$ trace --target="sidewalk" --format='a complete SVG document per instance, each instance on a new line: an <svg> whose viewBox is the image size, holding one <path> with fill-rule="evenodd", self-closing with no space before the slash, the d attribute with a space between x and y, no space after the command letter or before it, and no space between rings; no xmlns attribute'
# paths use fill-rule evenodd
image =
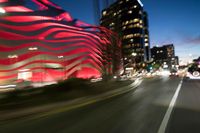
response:
<svg viewBox="0 0 200 133"><path fill-rule="evenodd" d="M21 118L25 117L32 116L35 118L38 118L43 117L48 115L66 111L70 110L87 105L101 101L118 95L128 92L135 89L142 81L140 78L138 79L137 79L131 84L127 86L121 87L122 88L112 90L101 94L92 96L88 96L77 98L73 100L47 104L34 107L31 107L23 109L18 109L10 111L0 111L0 114L4 114L2 115L0 115L0 122L9 120Z"/></svg>

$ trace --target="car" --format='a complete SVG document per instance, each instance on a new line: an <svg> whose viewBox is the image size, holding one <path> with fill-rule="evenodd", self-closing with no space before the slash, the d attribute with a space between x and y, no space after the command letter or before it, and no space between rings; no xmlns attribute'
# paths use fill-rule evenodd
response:
<svg viewBox="0 0 200 133"><path fill-rule="evenodd" d="M188 69L187 76L186 77L190 79L200 79L200 65L198 64L192 64Z"/></svg>
<svg viewBox="0 0 200 133"><path fill-rule="evenodd" d="M178 73L179 72L175 69L172 69L170 72L170 76L179 76Z"/></svg>

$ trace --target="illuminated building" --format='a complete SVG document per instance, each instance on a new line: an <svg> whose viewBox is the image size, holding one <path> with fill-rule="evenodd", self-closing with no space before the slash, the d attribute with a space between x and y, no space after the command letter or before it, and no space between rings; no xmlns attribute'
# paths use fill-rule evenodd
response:
<svg viewBox="0 0 200 133"><path fill-rule="evenodd" d="M103 27L92 26L76 19L73 19L70 14L55 4L48 0L34 0L24 1L0 0L0 54L0 85L2 84L13 83L25 80L25 81L38 82L52 82L65 79L72 77L85 78L100 77L106 74L108 75L117 74L121 67L121 53L120 48L121 46L115 33ZM114 46L117 49L109 49Z"/></svg>
<svg viewBox="0 0 200 133"><path fill-rule="evenodd" d="M122 40L122 50L124 61L124 65L130 64L134 63L139 64L148 60L150 60L150 52L149 47L150 49L149 39L148 22L148 18L147 13L143 11L143 6L140 0L117 0L117 1L102 11L101 25L106 27L115 32L118 33Z"/></svg>
<svg viewBox="0 0 200 133"><path fill-rule="evenodd" d="M166 65L167 68L173 68L177 66L175 65L179 65L179 61L178 56L175 56L175 52L174 45L172 44L167 44L169 45L164 45L160 47L158 47L156 46L151 49L152 59L153 59L155 63L157 63L161 65Z"/></svg>

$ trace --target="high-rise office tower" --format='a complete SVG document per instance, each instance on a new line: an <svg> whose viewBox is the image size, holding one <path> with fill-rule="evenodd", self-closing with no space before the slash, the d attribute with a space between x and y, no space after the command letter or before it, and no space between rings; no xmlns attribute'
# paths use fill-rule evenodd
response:
<svg viewBox="0 0 200 133"><path fill-rule="evenodd" d="M103 26L108 28L119 34L122 40L122 52L124 61L124 65L134 63L139 64L150 59L150 53L149 46L150 48L149 39L148 22L148 18L147 14L143 9L143 5L140 0L118 0L112 4L107 8L102 11L102 15L100 24Z"/></svg>

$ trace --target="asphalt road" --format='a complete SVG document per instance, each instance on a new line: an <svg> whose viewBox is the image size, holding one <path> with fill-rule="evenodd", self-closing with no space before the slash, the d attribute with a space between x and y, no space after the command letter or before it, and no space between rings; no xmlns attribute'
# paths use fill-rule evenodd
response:
<svg viewBox="0 0 200 133"><path fill-rule="evenodd" d="M200 133L200 80L189 80L185 79L182 81L184 81L180 92L176 102L176 107L175 105L172 115L171 113L171 118L169 122L168 127L166 131L166 133Z"/></svg>
<svg viewBox="0 0 200 133"><path fill-rule="evenodd" d="M25 118L18 120L10 122L10 121L0 125L0 133L157 133L160 126L166 113L170 103L174 95L181 80L181 78L171 77L173 78L162 77L154 78L144 79L140 86L135 90L122 95L89 105L80 108L65 112L55 114L47 116L40 118ZM174 108L173 112L171 113L168 125L166 128L167 133L194 133L193 129L200 131L200 116L200 95L200 81L185 81L185 79L181 88L180 93L177 99L177 103Z"/></svg>

